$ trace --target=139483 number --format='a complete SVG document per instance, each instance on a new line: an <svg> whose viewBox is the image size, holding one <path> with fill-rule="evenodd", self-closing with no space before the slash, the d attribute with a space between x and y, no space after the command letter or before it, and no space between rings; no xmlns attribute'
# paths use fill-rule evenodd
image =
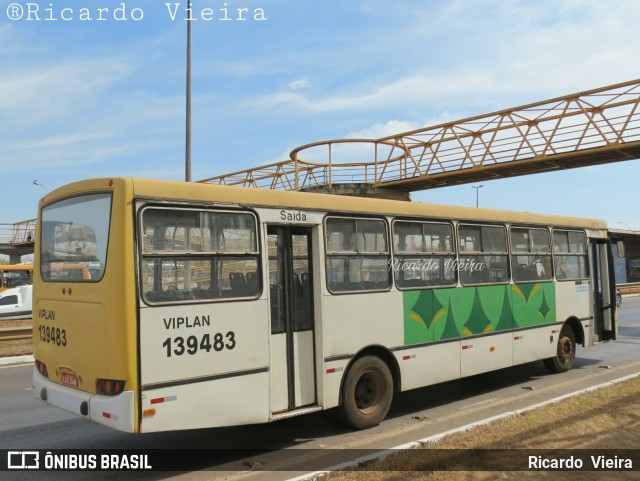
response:
<svg viewBox="0 0 640 481"><path fill-rule="evenodd" d="M38 328L40 341L50 343L59 346L66 347L67 343L67 337L66 330L49 326L41 325Z"/></svg>
<svg viewBox="0 0 640 481"><path fill-rule="evenodd" d="M194 335L186 337L179 336L172 338L167 338L162 345L166 350L166 356L171 357L172 355L181 356L185 354L194 355L199 351L203 351L210 352L212 349L217 352L225 350L233 350L236 345L235 333L230 331L225 334L219 333L213 334L213 338L209 333L205 334L200 338Z"/></svg>

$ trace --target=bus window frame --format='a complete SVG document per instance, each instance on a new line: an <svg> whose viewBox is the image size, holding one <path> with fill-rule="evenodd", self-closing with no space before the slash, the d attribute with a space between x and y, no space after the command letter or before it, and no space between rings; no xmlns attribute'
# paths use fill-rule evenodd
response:
<svg viewBox="0 0 640 481"><path fill-rule="evenodd" d="M113 213L114 197L113 191L109 190L94 190L96 191L87 192L56 199L49 203L40 207L38 224L39 248L39 264L37 268L43 283L69 283L96 284L101 282L104 278L107 272L108 267L109 251L111 242ZM107 224L106 246L104 252L104 266L102 270L102 275L98 278L92 278L79 280L57 279L45 278L42 272L43 261L42 256L43 252L42 231L43 213L45 209L61 202L88 196L96 196L99 195L108 195L109 199L109 218ZM84 262L73 259L68 262L74 264ZM64 264L67 261L57 261L56 263ZM49 270L53 262L49 261Z"/></svg>
<svg viewBox="0 0 640 481"><path fill-rule="evenodd" d="M554 275L554 279L558 282L569 282L589 280L591 279L591 271L589 259L589 238L586 231L581 229L571 228L553 227L551 233L552 251ZM567 240L569 240L569 233L572 232L582 234L584 242L582 245L584 251L576 253L568 252L556 252L555 232L567 232ZM559 260L558 257L570 257L583 258L585 269L585 275L576 277L565 277L559 278L558 274L560 270L557 264ZM568 245L571 245L569 241Z"/></svg>
<svg viewBox="0 0 640 481"><path fill-rule="evenodd" d="M454 278L450 284L430 284L411 286L400 286L398 283L398 276L395 271L395 259L400 260L404 258L423 258L427 257L431 258L436 257L451 258L452 262L452 266L456 266L457 254L458 253L457 244L458 240L455 223L451 220L435 220L431 219L399 218L395 217L391 223L391 240L393 272L394 282L396 289L401 290L414 290L440 288L448 288L457 287L459 280L459 274L456 267L452 268ZM396 223L403 223L443 225L449 226L451 230L452 251L448 252L409 252L403 253L396 251L395 244L395 227Z"/></svg>
<svg viewBox="0 0 640 481"><path fill-rule="evenodd" d="M390 226L387 218L383 216L369 216L361 214L355 215L334 212L326 214L323 220L324 265L325 275L325 285L328 292L333 295L357 294L361 294L390 291L394 285L393 270L389 268L392 257L392 240L390 237ZM386 252L368 252L360 253L357 251L329 251L329 230L327 226L330 219L337 219L357 221L380 221L383 223L387 249ZM331 282L329 278L332 271L329 267L330 258L352 258L356 257L370 258L377 257L386 258L385 269L387 273L387 284L383 287L377 287L367 288L363 285L360 289L333 290L331 286Z"/></svg>
<svg viewBox="0 0 640 481"><path fill-rule="evenodd" d="M510 266L509 243L509 239L507 225L502 223L471 222L464 220L459 220L456 224L456 241L458 281L461 286L505 285L511 283L512 279ZM505 251L463 251L460 244L461 240L460 229L465 226L476 227L480 228L485 227L499 228L504 232L505 247ZM481 257L489 256L492 257L499 256L504 257L506 261L505 273L507 279L499 281L491 280L491 267L483 261L483 265L487 267L489 277L488 281L474 282L465 282L461 273L461 257Z"/></svg>
<svg viewBox="0 0 640 481"><path fill-rule="evenodd" d="M553 255L552 226L538 226L513 224L508 227L508 243L511 278L514 283L545 282L553 281L555 277L555 272ZM545 273L545 277L529 280L524 280L516 279L514 272L517 262L514 262L514 258L521 257L547 257L549 260L549 265L550 273ZM526 252L516 252L514 246L512 236L513 229L527 230L530 236L530 231L535 230L545 231L548 235L548 241L547 246L549 250L547 253L535 252L531 250L531 238L529 238L528 243L529 250Z"/></svg>
<svg viewBox="0 0 640 481"><path fill-rule="evenodd" d="M263 275L263 255L260 218L254 210L246 208L235 208L228 206L221 207L199 204L183 204L165 203L158 201L154 201L141 204L137 206L135 233L137 238L135 243L136 249L138 271L136 277L139 298L147 305L157 307L176 305L206 304L211 303L253 301L262 297L264 288ZM155 209L173 211L225 213L230 214L250 214L254 221L254 230L256 245L256 252L224 251L198 252L170 251L155 253L144 253L144 231L143 214L148 209ZM187 260L206 260L210 261L231 259L236 257L246 259L251 258L256 260L256 274L258 282L256 292L249 296L212 297L193 299L177 299L154 301L148 299L144 290L143 276L145 259L173 260L175 262Z"/></svg>

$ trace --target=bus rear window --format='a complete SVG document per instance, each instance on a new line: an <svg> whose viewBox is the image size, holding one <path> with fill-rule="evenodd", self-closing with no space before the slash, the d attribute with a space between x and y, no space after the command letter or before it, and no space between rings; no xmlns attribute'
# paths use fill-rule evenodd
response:
<svg viewBox="0 0 640 481"><path fill-rule="evenodd" d="M40 264L41 276L44 281L83 282L99 282L103 277L106 263L111 207L111 193L101 193L79 196L57 202L43 208L41 218L41 241Z"/></svg>

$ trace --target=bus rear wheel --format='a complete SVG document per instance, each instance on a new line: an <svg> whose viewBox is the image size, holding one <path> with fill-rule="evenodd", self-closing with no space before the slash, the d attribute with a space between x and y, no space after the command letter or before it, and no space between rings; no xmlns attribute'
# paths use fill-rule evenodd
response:
<svg viewBox="0 0 640 481"><path fill-rule="evenodd" d="M575 334L573 330L570 326L566 325L561 330L558 340L556 356L546 359L543 361L546 368L553 373L561 373L570 370L573 366L575 360L576 348Z"/></svg>
<svg viewBox="0 0 640 481"><path fill-rule="evenodd" d="M342 391L342 410L346 423L357 429L366 429L377 425L384 419L388 412L393 398L393 379L390 371L386 363L376 356L364 356L354 362L346 375Z"/></svg>

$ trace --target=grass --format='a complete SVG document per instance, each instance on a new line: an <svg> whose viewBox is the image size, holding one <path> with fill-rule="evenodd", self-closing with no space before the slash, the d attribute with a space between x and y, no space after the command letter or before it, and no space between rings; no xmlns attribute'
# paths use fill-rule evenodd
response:
<svg viewBox="0 0 640 481"><path fill-rule="evenodd" d="M0 357L8 357L26 355L33 353L33 347L31 339L27 339L23 340L0 341Z"/></svg>
<svg viewBox="0 0 640 481"><path fill-rule="evenodd" d="M515 449L525 450L525 457L540 450L584 449L587 456L599 454L597 450L612 449L619 453L624 449L638 449L640 445L640 378L630 380L586 394L567 399L561 402L487 425L479 427L467 432L454 434L433 445L424 447L424 455L414 450L391 457L366 468L370 470L335 473L322 477L323 481L391 481L410 480L443 481L469 480L476 481L546 479L591 481L640 479L640 472L608 471L447 471L424 472L424 458L433 460L434 450L450 450L461 449L470 450L483 449L494 450L482 456L513 454ZM469 456L475 455L473 451L468 451ZM506 453L500 449L511 450Z"/></svg>
<svg viewBox="0 0 640 481"><path fill-rule="evenodd" d="M24 340L4 341L0 341L0 357L7 357L24 355L33 353L32 339L26 339ZM25 319L23 320L6 320L0 321L0 328L9 328L32 327L32 319Z"/></svg>

